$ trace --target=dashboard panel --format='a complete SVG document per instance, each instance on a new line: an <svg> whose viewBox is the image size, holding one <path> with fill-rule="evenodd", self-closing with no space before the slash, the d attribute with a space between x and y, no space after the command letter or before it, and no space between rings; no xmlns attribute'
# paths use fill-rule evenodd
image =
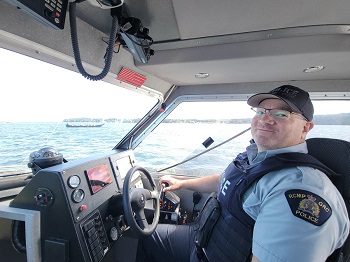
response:
<svg viewBox="0 0 350 262"><path fill-rule="evenodd" d="M122 194L123 180L130 168L136 164L133 151L129 150L123 151L114 150L109 153L69 162L43 169L38 172L10 204L11 207L23 208L40 211L40 217L43 261L53 259L50 254L56 249L65 250L60 254L70 254L65 257L54 257L55 261L101 261L113 245L128 228L123 216ZM142 186L140 175L136 173L133 186Z"/></svg>

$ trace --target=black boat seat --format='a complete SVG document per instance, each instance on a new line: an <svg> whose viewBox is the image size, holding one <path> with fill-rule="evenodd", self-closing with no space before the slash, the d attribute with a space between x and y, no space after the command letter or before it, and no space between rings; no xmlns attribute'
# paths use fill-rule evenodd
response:
<svg viewBox="0 0 350 262"><path fill-rule="evenodd" d="M306 140L309 154L313 156L335 172L339 176L329 177L330 179L338 189L343 197L349 214L350 212L350 142L344 140L327 138L311 138ZM350 235L346 241L341 251L343 256L342 260L338 260L338 256L334 256L330 257L327 261L350 261Z"/></svg>

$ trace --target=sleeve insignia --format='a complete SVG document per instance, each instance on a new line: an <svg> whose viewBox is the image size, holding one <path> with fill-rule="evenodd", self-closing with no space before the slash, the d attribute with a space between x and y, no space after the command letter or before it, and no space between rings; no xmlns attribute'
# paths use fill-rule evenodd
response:
<svg viewBox="0 0 350 262"><path fill-rule="evenodd" d="M328 220L332 213L332 210L330 206L324 199L317 195L311 192L305 190L293 189L294 190L289 190L285 192L285 196L290 207L291 211L293 215L308 222L317 226L321 226Z"/></svg>

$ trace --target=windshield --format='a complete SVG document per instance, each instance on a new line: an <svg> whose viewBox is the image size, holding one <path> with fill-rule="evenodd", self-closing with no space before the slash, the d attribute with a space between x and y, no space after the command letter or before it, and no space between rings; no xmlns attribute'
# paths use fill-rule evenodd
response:
<svg viewBox="0 0 350 262"><path fill-rule="evenodd" d="M6 50L0 48L0 64L2 79L2 89L0 108L0 176L10 173L31 172L27 166L30 154L42 148L53 147L68 161L111 150L130 130L158 101L154 98L100 81L89 81L77 73Z"/></svg>
<svg viewBox="0 0 350 262"><path fill-rule="evenodd" d="M182 102L135 150L135 155L140 164L153 171L160 171L179 175L183 174L195 176L202 176L217 173L222 173L237 154L244 152L252 137L249 129L251 119L255 114L245 101L232 101L228 102ZM318 137L336 138L350 141L350 101L336 101L313 101L315 112L314 118L315 126L308 134L307 138ZM194 156L219 145L227 140L231 141L193 159Z"/></svg>

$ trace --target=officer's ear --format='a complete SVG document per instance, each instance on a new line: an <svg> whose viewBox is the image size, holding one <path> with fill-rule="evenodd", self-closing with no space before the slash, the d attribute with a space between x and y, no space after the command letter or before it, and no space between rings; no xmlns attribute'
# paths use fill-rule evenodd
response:
<svg viewBox="0 0 350 262"><path fill-rule="evenodd" d="M306 139L306 136L309 131L314 127L314 122L312 121L305 121L305 125L304 123L302 132L301 136L301 139L304 140Z"/></svg>
<svg viewBox="0 0 350 262"><path fill-rule="evenodd" d="M309 121L305 123L304 128L304 130L307 134L314 126L314 122L313 121Z"/></svg>

